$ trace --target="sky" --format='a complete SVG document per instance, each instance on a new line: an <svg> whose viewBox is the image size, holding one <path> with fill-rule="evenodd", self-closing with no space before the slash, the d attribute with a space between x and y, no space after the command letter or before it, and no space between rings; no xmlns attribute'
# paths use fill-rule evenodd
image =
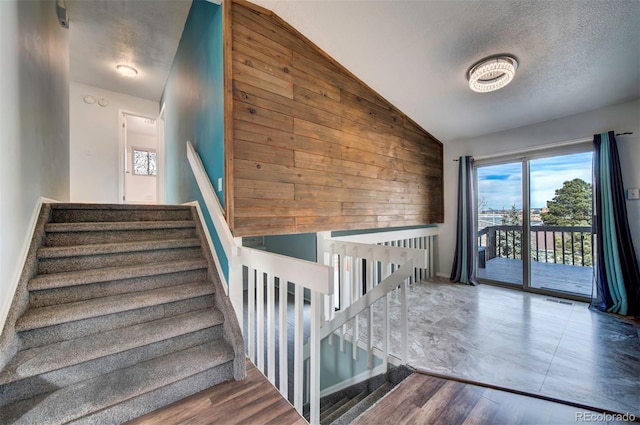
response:
<svg viewBox="0 0 640 425"><path fill-rule="evenodd" d="M563 182L579 178L590 183L592 179L592 152L573 154L533 160L530 161L531 208L546 208L547 200L553 199L556 190L562 187ZM485 209L509 209L514 204L517 210L522 208L522 180L521 176L522 166L520 162L504 164L477 168L478 188L478 199L485 202Z"/></svg>

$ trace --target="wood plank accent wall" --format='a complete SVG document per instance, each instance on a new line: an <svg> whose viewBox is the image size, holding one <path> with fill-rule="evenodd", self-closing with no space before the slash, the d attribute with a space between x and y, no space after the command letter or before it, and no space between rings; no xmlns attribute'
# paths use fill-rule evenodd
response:
<svg viewBox="0 0 640 425"><path fill-rule="evenodd" d="M226 7L230 5L232 44L226 60L231 60L232 130L233 210L229 219L235 236L313 232L327 230L381 228L443 222L443 145L272 12L244 1L226 1Z"/></svg>

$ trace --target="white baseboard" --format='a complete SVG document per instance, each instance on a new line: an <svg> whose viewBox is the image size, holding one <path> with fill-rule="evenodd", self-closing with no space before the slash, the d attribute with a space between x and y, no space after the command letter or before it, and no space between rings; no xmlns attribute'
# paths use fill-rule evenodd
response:
<svg viewBox="0 0 640 425"><path fill-rule="evenodd" d="M202 209L197 201L192 201L182 204L189 206L193 206L197 209L199 218L207 240L208 245L216 266L217 271L225 292L225 295L228 295L228 283L226 279L220 263L214 246L210 235L208 227L205 221Z"/></svg>
<svg viewBox="0 0 640 425"><path fill-rule="evenodd" d="M448 279L451 277L447 274L442 272L437 272L436 275L438 277L446 279Z"/></svg>
<svg viewBox="0 0 640 425"><path fill-rule="evenodd" d="M37 200L31 215L27 231L23 240L18 261L14 265L14 269L12 274L8 291L3 297L2 309L0 312L0 333L4 327L4 326L9 313L22 272L27 258L40 212L43 204L50 203L59 203L59 201L43 197L39 197Z"/></svg>

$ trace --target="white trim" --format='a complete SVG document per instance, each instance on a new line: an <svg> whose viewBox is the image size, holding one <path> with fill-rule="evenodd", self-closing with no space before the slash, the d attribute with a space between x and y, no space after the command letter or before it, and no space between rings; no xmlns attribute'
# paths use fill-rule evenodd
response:
<svg viewBox="0 0 640 425"><path fill-rule="evenodd" d="M390 275L360 298L346 308L339 311L331 321L324 323L320 330L320 339L324 339L350 320L381 298L385 296L395 289L413 274L414 265L413 260L409 260L398 269L394 273Z"/></svg>
<svg viewBox="0 0 640 425"><path fill-rule="evenodd" d="M4 301L0 313L0 333L4 326L6 321L20 280L21 275L29 253L29 250L34 234L39 215L43 204L52 203L58 203L59 201L43 197L39 197L36 201L29 223L28 229L25 235L20 252L19 259L15 264L7 294L3 297Z"/></svg>
<svg viewBox="0 0 640 425"><path fill-rule="evenodd" d="M166 108L166 103L163 103L160 112L156 121L157 125L157 204L166 204L166 177L165 172L166 162L165 158L166 154L166 124L165 120Z"/></svg>
<svg viewBox="0 0 640 425"><path fill-rule="evenodd" d="M424 237L437 236L438 234L438 227L433 227L402 230L378 232L344 236L329 237L332 239L342 241L355 242L367 244L375 244L383 242Z"/></svg>
<svg viewBox="0 0 640 425"><path fill-rule="evenodd" d="M548 153L563 152L570 153L580 151L581 145L585 145L593 140L593 138L582 138L566 141L549 143L543 145L526 147L507 152L496 154L473 156L475 165L498 164L504 162L510 162L513 160L521 160L525 157L529 159L547 156Z"/></svg>
<svg viewBox="0 0 640 425"><path fill-rule="evenodd" d="M428 264L427 254L424 249L407 248L385 245L370 244L333 239L323 239L322 251L327 253L351 256L355 258L362 258L395 264L404 264L407 260L413 259L415 268L426 268Z"/></svg>
<svg viewBox="0 0 640 425"><path fill-rule="evenodd" d="M240 253L239 258L243 265L260 271L279 278L281 282L290 282L295 283L313 291L326 295L331 295L334 289L333 280L333 271L331 267L313 262L299 259L247 247L239 247Z"/></svg>
<svg viewBox="0 0 640 425"><path fill-rule="evenodd" d="M224 215L224 211L216 195L213 187L200 158L190 141L186 141L187 151L187 157L190 164L198 186L208 210L209 214L229 262L231 262L236 253L237 247L235 240L226 222Z"/></svg>
<svg viewBox="0 0 640 425"><path fill-rule="evenodd" d="M228 287L228 282L227 282L222 268L220 263L214 246L204 218L203 212L200 207L199 203L196 201L192 201L182 204L189 206L194 206L197 210L199 219L209 247L211 253L215 263L218 274L223 285L225 291L225 295L228 295L229 290Z"/></svg>

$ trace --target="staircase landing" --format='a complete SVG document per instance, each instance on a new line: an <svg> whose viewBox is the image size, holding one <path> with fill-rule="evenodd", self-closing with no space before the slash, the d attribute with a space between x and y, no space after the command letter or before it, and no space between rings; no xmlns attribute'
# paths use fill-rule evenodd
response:
<svg viewBox="0 0 640 425"><path fill-rule="evenodd" d="M248 359L246 363L247 377L244 381L229 381L207 389L191 396L129 422L126 425L174 425L187 423L200 424L222 424L226 425L268 423L283 425L306 425L307 423L267 379L255 367Z"/></svg>

